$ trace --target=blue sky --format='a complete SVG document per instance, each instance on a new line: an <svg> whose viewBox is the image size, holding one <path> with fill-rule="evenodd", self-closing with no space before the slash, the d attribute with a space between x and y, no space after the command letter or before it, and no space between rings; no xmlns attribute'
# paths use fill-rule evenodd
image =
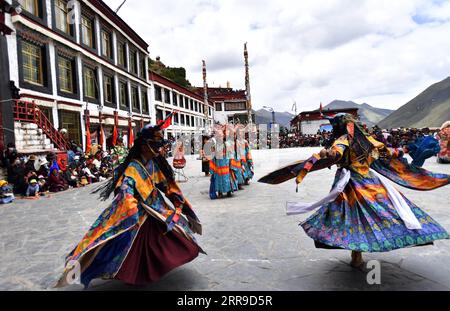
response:
<svg viewBox="0 0 450 311"><path fill-rule="evenodd" d="M410 0L297 0L128 0L119 13L150 45L150 53L152 57L160 56L163 62L171 66L182 66L187 69L189 81L197 85L202 85L201 60L206 59L208 70L208 84L215 86L225 86L228 80L234 88L244 88L243 43L248 42L250 57L252 93L255 108L271 106L280 111L289 111L296 100L300 110L317 108L320 102L327 103L335 99L350 100L379 107L395 109L406 103L430 85L450 76L450 1ZM123 0L105 0L114 10Z"/></svg>

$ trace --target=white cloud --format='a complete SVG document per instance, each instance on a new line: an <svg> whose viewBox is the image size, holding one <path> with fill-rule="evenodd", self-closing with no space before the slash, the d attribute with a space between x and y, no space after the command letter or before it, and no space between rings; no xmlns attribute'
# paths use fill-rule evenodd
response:
<svg viewBox="0 0 450 311"><path fill-rule="evenodd" d="M447 38L450 31L450 1L408 0L330 0L326 1L304 0L300 1L236 0L128 0L118 14L149 43L151 57L160 56L164 63L171 66L182 66L188 69L188 80L197 85L202 85L201 60L206 59L209 85L224 86L229 80L234 88L244 88L243 43L248 42L250 56L252 97L255 109L267 105L282 111L291 109L294 99L302 109L316 109L320 102L327 103L337 98L365 102L378 107L396 108L404 104L430 85L447 77L450 72L450 42ZM105 0L114 10L122 0Z"/></svg>

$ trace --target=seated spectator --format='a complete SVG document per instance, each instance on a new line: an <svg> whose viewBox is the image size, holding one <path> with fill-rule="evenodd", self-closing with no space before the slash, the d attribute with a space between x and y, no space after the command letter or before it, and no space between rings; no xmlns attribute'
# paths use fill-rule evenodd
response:
<svg viewBox="0 0 450 311"><path fill-rule="evenodd" d="M12 203L15 199L14 195L11 189L12 188L8 186L8 182L4 180L1 180L0 183L0 204L7 204Z"/></svg>
<svg viewBox="0 0 450 311"><path fill-rule="evenodd" d="M59 172L57 168L52 168L51 171L48 181L49 189L50 192L59 192L64 191L68 189L68 186L66 182Z"/></svg>
<svg viewBox="0 0 450 311"><path fill-rule="evenodd" d="M31 179L28 185L28 187L26 193L26 197L39 197L40 193L40 188L38 183L36 179Z"/></svg>
<svg viewBox="0 0 450 311"><path fill-rule="evenodd" d="M78 186L78 174L75 167L69 167L65 173L65 177L66 181L70 187L75 188L79 187Z"/></svg>
<svg viewBox="0 0 450 311"><path fill-rule="evenodd" d="M9 167L8 172L8 183L14 185L13 190L14 194L20 195L24 195L26 191L27 185L25 178L25 168L24 164L19 160L21 159L16 158L12 165Z"/></svg>
<svg viewBox="0 0 450 311"><path fill-rule="evenodd" d="M83 187L88 186L86 185L90 185L89 184L88 180L86 176L82 176L84 177L81 177L80 185Z"/></svg>
<svg viewBox="0 0 450 311"><path fill-rule="evenodd" d="M41 175L38 178L38 182L40 190L41 195L44 195L47 191L48 193L48 187L47 182L45 177Z"/></svg>

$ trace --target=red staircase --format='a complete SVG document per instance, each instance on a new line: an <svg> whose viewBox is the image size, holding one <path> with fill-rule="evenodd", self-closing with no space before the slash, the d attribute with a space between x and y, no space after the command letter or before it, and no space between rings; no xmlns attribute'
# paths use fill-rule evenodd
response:
<svg viewBox="0 0 450 311"><path fill-rule="evenodd" d="M56 147L60 150L69 150L69 143L59 131L55 129L53 125L35 103L21 100L16 100L14 106L13 112L15 121L34 123L43 131Z"/></svg>

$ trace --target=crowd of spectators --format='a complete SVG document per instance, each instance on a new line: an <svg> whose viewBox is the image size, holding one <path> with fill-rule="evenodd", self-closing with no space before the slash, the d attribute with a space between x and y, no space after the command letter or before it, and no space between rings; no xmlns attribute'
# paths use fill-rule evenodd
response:
<svg viewBox="0 0 450 311"><path fill-rule="evenodd" d="M102 147L94 144L86 154L79 145L71 141L71 149L61 154L53 153L33 155L19 154L14 145L9 143L5 151L0 152L0 164L6 174L6 180L0 180L0 203L10 203L17 197L30 198L35 199L49 194L63 191L74 188L84 187L90 184L104 181L112 176L114 167L121 163L126 155L127 151L123 144L123 139L119 137L116 146L102 150Z"/></svg>

